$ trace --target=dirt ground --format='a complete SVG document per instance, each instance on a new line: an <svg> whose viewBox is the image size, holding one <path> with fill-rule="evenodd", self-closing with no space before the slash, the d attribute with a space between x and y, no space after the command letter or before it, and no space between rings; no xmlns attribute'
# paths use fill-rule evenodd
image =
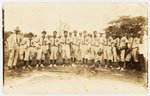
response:
<svg viewBox="0 0 150 96"><path fill-rule="evenodd" d="M34 68L26 70L19 69L11 71L8 71L6 66L8 55L6 51L5 56L4 77L4 81L3 92L6 93L45 93L43 94L50 93L146 93L147 91L147 73L137 72L130 71L128 70L121 72L117 69L99 68L96 69L96 73L93 73L90 69L90 67L84 68L86 67L81 67L81 63L73 67L62 67L60 66L56 68L55 67L49 68L48 67L42 68Z"/></svg>

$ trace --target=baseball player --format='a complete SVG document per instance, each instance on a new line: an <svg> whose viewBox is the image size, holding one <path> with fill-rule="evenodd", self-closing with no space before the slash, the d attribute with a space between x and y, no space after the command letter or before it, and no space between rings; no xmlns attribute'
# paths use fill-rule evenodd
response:
<svg viewBox="0 0 150 96"><path fill-rule="evenodd" d="M64 36L62 37L60 43L61 41L62 51L63 64L62 67L63 67L67 64L68 66L71 65L70 62L70 39L68 35L68 31L64 31ZM68 64L66 62L66 57L68 60Z"/></svg>
<svg viewBox="0 0 150 96"><path fill-rule="evenodd" d="M77 58L78 55L79 45L78 41L77 32L78 31L74 30L73 35L71 39L73 40L71 40L72 42L72 50L73 54L72 55L71 61L76 64L77 59L78 57Z"/></svg>
<svg viewBox="0 0 150 96"><path fill-rule="evenodd" d="M128 69L132 68L131 61L132 53L132 49L133 39L132 35L133 36L131 33L129 36L128 34L128 38L127 36L128 40L127 44L126 47L127 45L126 51L125 64L126 69Z"/></svg>
<svg viewBox="0 0 150 96"><path fill-rule="evenodd" d="M111 35L109 35L108 38L108 43L107 50L108 54L107 52L108 56L108 64L109 66L107 67L114 68L112 67L113 55L113 47L111 46L114 46L113 39Z"/></svg>
<svg viewBox="0 0 150 96"><path fill-rule="evenodd" d="M39 38L38 47L37 53L37 57L36 60L37 58L37 63L36 68L40 66L40 67L44 67L43 62L44 64L45 54L47 53L48 47L46 37L46 31L44 31L41 33L41 37ZM40 61L41 61L41 62L40 63Z"/></svg>
<svg viewBox="0 0 150 96"><path fill-rule="evenodd" d="M79 46L78 55L78 59L79 61L82 60L82 45L83 39L82 32L79 33L78 42Z"/></svg>
<svg viewBox="0 0 150 96"><path fill-rule="evenodd" d="M24 63L24 57L26 49L26 43L28 39L27 36L28 38L28 34L24 34L24 37L23 35L22 40L20 44L19 57L21 61L21 63Z"/></svg>
<svg viewBox="0 0 150 96"><path fill-rule="evenodd" d="M22 31L18 28L20 27L16 27L15 31L14 29L15 33L11 34L8 39L8 43L9 55L8 64L8 68L9 70L18 68L16 66L19 53L19 49L21 40L19 32Z"/></svg>
<svg viewBox="0 0 150 96"><path fill-rule="evenodd" d="M90 38L91 37L87 36L87 31L85 31L83 32L84 36L83 34L82 47L81 45L82 51L82 56L83 64L83 68L84 66L87 67L88 65L88 61L90 58L89 52L90 54L91 50L91 47L90 49L91 43L90 42Z"/></svg>
<svg viewBox="0 0 150 96"><path fill-rule="evenodd" d="M50 53L51 51L50 56L50 61L51 65L50 63L49 67L55 66L53 67L57 67L56 62L56 61L58 57L57 58L58 53L58 49L60 42L58 41L60 41L58 37L57 36L57 31L53 31L53 35L50 39Z"/></svg>
<svg viewBox="0 0 150 96"><path fill-rule="evenodd" d="M98 59L98 54L97 53L99 50L99 37L97 35L97 31L93 31L93 35L91 47L93 47L90 49L92 49L91 53L92 51L92 60L94 64L96 62L94 61ZM96 66L99 67L99 66L100 65Z"/></svg>
<svg viewBox="0 0 150 96"><path fill-rule="evenodd" d="M26 47L25 56L24 61L25 61L24 65L26 65L22 68L24 69L29 68L33 68L29 65L31 65L32 59L34 55L35 47L37 47L33 44L35 44L33 41L33 35L34 37L33 33L30 32L28 35L28 40L27 40L25 45Z"/></svg>
<svg viewBox="0 0 150 96"><path fill-rule="evenodd" d="M119 56L121 55L117 54L117 48L119 48L119 38L117 36L117 39L115 35L113 35L112 38L113 38L112 45L112 49L113 63L115 63L117 65L119 64L116 62L119 62Z"/></svg>
<svg viewBox="0 0 150 96"><path fill-rule="evenodd" d="M97 53L97 59L99 67L100 69L101 67L102 62L103 64L103 52L102 39L102 34L99 34L99 38L98 47L99 47Z"/></svg>
<svg viewBox="0 0 150 96"><path fill-rule="evenodd" d="M102 35L102 39L103 51L103 56L105 68L107 68L107 64L108 54L107 50L108 52L107 47L107 39L106 34L104 34Z"/></svg>
<svg viewBox="0 0 150 96"><path fill-rule="evenodd" d="M138 59L139 47L140 41L139 36L141 35L135 35L133 39L132 48L133 64L135 69L135 70L139 71L141 67L138 61L140 60Z"/></svg>
<svg viewBox="0 0 150 96"><path fill-rule="evenodd" d="M128 40L127 39L126 34L123 34L123 35L120 41L120 71L124 71L124 67L125 59L125 52L126 44Z"/></svg>

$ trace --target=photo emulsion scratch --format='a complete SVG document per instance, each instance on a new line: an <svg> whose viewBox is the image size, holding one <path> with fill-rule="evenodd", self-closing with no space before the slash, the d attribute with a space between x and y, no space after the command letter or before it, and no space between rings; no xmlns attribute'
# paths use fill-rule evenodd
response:
<svg viewBox="0 0 150 96"><path fill-rule="evenodd" d="M12 94L15 93L41 93L45 94L58 93L134 93L147 93L148 89L148 55L147 47L148 33L148 8L147 3L15 3L3 2L3 50L4 54L3 71L3 92Z"/></svg>

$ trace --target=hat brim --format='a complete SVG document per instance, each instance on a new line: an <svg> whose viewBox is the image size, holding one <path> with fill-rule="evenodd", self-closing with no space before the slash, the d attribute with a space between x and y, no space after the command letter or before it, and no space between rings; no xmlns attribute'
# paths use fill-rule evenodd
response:
<svg viewBox="0 0 150 96"><path fill-rule="evenodd" d="M17 32L22 31L20 30L13 30Z"/></svg>

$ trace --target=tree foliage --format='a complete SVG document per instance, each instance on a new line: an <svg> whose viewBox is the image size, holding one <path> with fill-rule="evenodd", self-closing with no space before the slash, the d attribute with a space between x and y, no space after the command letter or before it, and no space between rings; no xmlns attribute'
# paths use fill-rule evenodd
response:
<svg viewBox="0 0 150 96"><path fill-rule="evenodd" d="M148 24L147 20L148 21L146 17L140 16L136 17L126 16L123 16L119 17L119 19L115 20L114 20L108 23L109 25L108 27L103 30L108 34L121 35L123 33L131 34L135 35L139 34L143 34L143 32L147 31L147 22Z"/></svg>

